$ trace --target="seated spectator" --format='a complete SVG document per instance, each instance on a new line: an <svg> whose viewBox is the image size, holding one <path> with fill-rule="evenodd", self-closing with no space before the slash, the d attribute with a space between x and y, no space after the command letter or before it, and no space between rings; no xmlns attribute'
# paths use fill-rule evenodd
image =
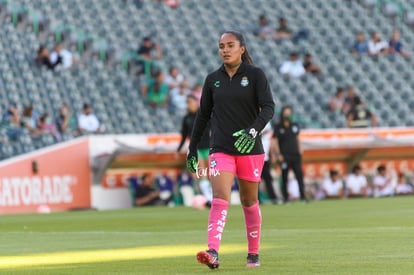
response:
<svg viewBox="0 0 414 275"><path fill-rule="evenodd" d="M352 128L366 128L371 126L372 127L377 127L377 120L375 114L372 113L365 105L359 97L360 96L356 96L354 99L354 106L347 115L347 127Z"/></svg>
<svg viewBox="0 0 414 275"><path fill-rule="evenodd" d="M71 67L73 63L73 57L71 52L66 49L65 50L62 46L62 44L56 44L54 48L54 50L50 55L50 60L52 64L55 63L57 63L57 61L59 58L60 57L62 61L57 67L56 65L56 69L67 69Z"/></svg>
<svg viewBox="0 0 414 275"><path fill-rule="evenodd" d="M319 66L312 61L312 55L308 53L306 55L305 53L304 61L303 65L307 74L321 75L322 73L322 72Z"/></svg>
<svg viewBox="0 0 414 275"><path fill-rule="evenodd" d="M403 45L400 39L400 32L397 30L393 30L391 40L390 38L389 45L389 53L392 54L397 54L397 53L406 58L410 57L410 55L403 46Z"/></svg>
<svg viewBox="0 0 414 275"><path fill-rule="evenodd" d="M184 81L184 78L182 74L180 74L178 67L172 66L169 68L169 71L167 77L166 75L165 82L168 86L170 90L174 89L179 87L180 83Z"/></svg>
<svg viewBox="0 0 414 275"><path fill-rule="evenodd" d="M174 179L175 175L170 176L165 173L156 177L156 185L158 188L160 192L159 196L161 200L165 202L171 206L173 206L174 183L172 179L173 177Z"/></svg>
<svg viewBox="0 0 414 275"><path fill-rule="evenodd" d="M356 165L352 168L352 172L346 177L346 184L345 182L346 192L348 197L364 197L368 196L369 192L368 187L368 183L366 177L362 172L362 170L361 166L357 165Z"/></svg>
<svg viewBox="0 0 414 275"><path fill-rule="evenodd" d="M277 40L290 40L293 38L293 34L292 30L289 29L287 25L287 20L284 18L280 18L279 21L279 25L277 29L276 27L274 38Z"/></svg>
<svg viewBox="0 0 414 275"><path fill-rule="evenodd" d="M193 199L195 195L194 192L194 181L190 173L185 169L183 169L177 176L177 181L179 189L179 191L183 199L183 204L186 206L190 207L192 204Z"/></svg>
<svg viewBox="0 0 414 275"><path fill-rule="evenodd" d="M38 112L34 110L33 106L26 106L23 111L22 120L22 125L28 130L29 134L33 135L34 136L39 136L42 132L38 127L38 121L39 117Z"/></svg>
<svg viewBox="0 0 414 275"><path fill-rule="evenodd" d="M61 136L59 132L57 130L54 123L53 122L48 113L45 113L40 116L38 126L42 133L48 133L53 135L57 141L60 141L61 140Z"/></svg>
<svg viewBox="0 0 414 275"><path fill-rule="evenodd" d="M338 114L342 112L343 110L345 98L344 100L344 92L342 87L338 87L336 92L334 96L330 99L329 106L330 111L331 111Z"/></svg>
<svg viewBox="0 0 414 275"><path fill-rule="evenodd" d="M414 194L414 189L412 185L408 184L407 180L404 174L399 172L397 181L397 185L395 188L395 194L398 195L403 195Z"/></svg>
<svg viewBox="0 0 414 275"><path fill-rule="evenodd" d="M305 68L304 67L302 63L298 58L298 57L297 53L291 53L290 56L290 60L283 62L279 70L280 73L285 76L290 77L300 77L306 74Z"/></svg>
<svg viewBox="0 0 414 275"><path fill-rule="evenodd" d="M147 98L151 107L155 108L158 107L167 107L169 102L169 90L168 85L164 82L165 77L163 71L159 71L154 74L153 78L148 79L147 83L142 87L143 96Z"/></svg>
<svg viewBox="0 0 414 275"><path fill-rule="evenodd" d="M162 57L162 50L159 44L155 42L153 42L152 38L147 36L143 38L138 50L137 51L138 54L146 60L161 59Z"/></svg>
<svg viewBox="0 0 414 275"><path fill-rule="evenodd" d="M187 108L187 97L190 93L187 82L184 81L180 83L179 87L172 89L170 93L171 101L174 109L180 112L184 112Z"/></svg>
<svg viewBox="0 0 414 275"><path fill-rule="evenodd" d="M343 112L344 114L348 114L351 109L353 109L354 105L354 99L357 95L357 94L354 87L353 86L349 86L348 88L348 92L346 97L345 98L343 108Z"/></svg>
<svg viewBox="0 0 414 275"><path fill-rule="evenodd" d="M50 54L48 49L44 46L40 46L38 50L36 60L39 65L44 66L51 70L54 70L56 66L62 63L62 57L60 56L59 55L55 61L56 62L52 62L50 58Z"/></svg>
<svg viewBox="0 0 414 275"><path fill-rule="evenodd" d="M266 15L263 14L259 16L257 30L256 28L255 33L259 38L264 39L273 38L274 34L274 32L273 28L269 23L267 19Z"/></svg>
<svg viewBox="0 0 414 275"><path fill-rule="evenodd" d="M368 52L370 56L375 57L381 55L387 55L389 51L388 47L388 43L384 40L382 40L379 33L377 32L373 32L371 39L368 43Z"/></svg>
<svg viewBox="0 0 414 275"><path fill-rule="evenodd" d="M365 36L362 32L358 32L356 36L356 40L353 46L352 47L352 54L355 55L364 55L368 54L368 44L365 38Z"/></svg>
<svg viewBox="0 0 414 275"><path fill-rule="evenodd" d="M10 104L8 108L6 113L2 115L2 126L7 130L6 132L8 137L13 140L17 139L23 132L23 130L21 127L21 118L20 113L16 105L14 104Z"/></svg>
<svg viewBox="0 0 414 275"><path fill-rule="evenodd" d="M83 106L83 111L78 117L78 129L81 134L99 133L103 132L103 128L95 114L93 112L92 108L89 104L85 103Z"/></svg>
<svg viewBox="0 0 414 275"><path fill-rule="evenodd" d="M287 186L288 192L288 202L296 201L300 199L300 194L299 185L297 180L294 175L292 171L289 171L288 178Z"/></svg>
<svg viewBox="0 0 414 275"><path fill-rule="evenodd" d="M147 173L141 177L141 182L136 191L135 196L135 205L140 206L148 206L163 205L167 205L169 201L163 201L160 197L160 192L159 190L155 188L155 182L153 176Z"/></svg>
<svg viewBox="0 0 414 275"><path fill-rule="evenodd" d="M56 118L56 122L57 130L61 133L62 133L66 132L75 134L76 131L77 133L77 123L76 118L71 112L69 106L65 103L63 103L60 108L59 111L58 117Z"/></svg>
<svg viewBox="0 0 414 275"><path fill-rule="evenodd" d="M338 171L332 169L329 173L329 177L325 178L322 183L322 190L324 194L325 198L342 198L344 197L344 193L343 182L339 175Z"/></svg>
<svg viewBox="0 0 414 275"><path fill-rule="evenodd" d="M394 193L393 179L392 179L391 175L387 174L386 167L383 165L381 165L377 167L377 173L373 178L372 183L373 181L374 191L374 196L377 197L392 196Z"/></svg>

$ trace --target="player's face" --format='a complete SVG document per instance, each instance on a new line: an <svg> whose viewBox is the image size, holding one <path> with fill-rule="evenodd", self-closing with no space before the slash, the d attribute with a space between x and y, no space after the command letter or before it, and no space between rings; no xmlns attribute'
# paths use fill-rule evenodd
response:
<svg viewBox="0 0 414 275"><path fill-rule="evenodd" d="M230 66L238 64L241 62L241 57L245 50L245 47L240 47L240 42L233 34L229 33L224 33L221 37L219 43L219 51L222 62L226 65Z"/></svg>
<svg viewBox="0 0 414 275"><path fill-rule="evenodd" d="M195 113L198 109L198 104L197 100L191 98L187 98L187 110L192 113Z"/></svg>

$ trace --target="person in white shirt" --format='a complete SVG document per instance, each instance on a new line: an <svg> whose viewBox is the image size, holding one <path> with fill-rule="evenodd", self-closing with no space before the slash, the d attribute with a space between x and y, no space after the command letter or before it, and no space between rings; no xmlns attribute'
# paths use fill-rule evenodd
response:
<svg viewBox="0 0 414 275"><path fill-rule="evenodd" d="M285 76L294 77L300 77L306 74L306 71L301 60L298 59L298 57L297 53L291 53L290 56L290 60L283 62L279 70L280 73Z"/></svg>
<svg viewBox="0 0 414 275"><path fill-rule="evenodd" d="M287 185L288 191L289 201L293 201L301 199L300 198L300 193L298 181L296 179L293 172L291 171L289 171L288 177L288 181Z"/></svg>
<svg viewBox="0 0 414 275"><path fill-rule="evenodd" d="M50 60L53 65L56 61L57 61L59 56L61 57L62 61L62 63L56 67L58 68L56 69L67 69L71 67L73 63L73 57L71 52L63 48L61 44L56 44L54 50L50 55Z"/></svg>
<svg viewBox="0 0 414 275"><path fill-rule="evenodd" d="M322 190L324 194L325 198L342 198L344 197L344 193L343 182L339 175L338 171L334 170L329 171L329 176L324 179L322 183Z"/></svg>
<svg viewBox="0 0 414 275"><path fill-rule="evenodd" d="M362 170L361 166L357 165L356 165L352 168L352 172L347 176L346 181L346 190L348 197L364 197L368 195L368 183L366 177L362 172Z"/></svg>
<svg viewBox="0 0 414 275"><path fill-rule="evenodd" d="M405 176L403 173L399 173L398 176L397 185L395 188L395 194L398 195L405 195L412 194L414 193L414 189L412 185L408 184Z"/></svg>
<svg viewBox="0 0 414 275"><path fill-rule="evenodd" d="M99 133L103 131L103 130L97 117L96 116L92 111L92 107L88 104L85 103L83 106L83 111L78 117L78 126L80 133Z"/></svg>
<svg viewBox="0 0 414 275"><path fill-rule="evenodd" d="M184 76L180 73L178 68L174 66L170 66L168 74L165 79L165 83L168 85L170 90L175 89L173 88L178 88L180 84L184 81Z"/></svg>
<svg viewBox="0 0 414 275"><path fill-rule="evenodd" d="M179 86L170 90L170 94L171 102L172 103L174 108L181 112L183 112L187 110L187 97L190 93L190 89L188 88L188 84L186 81L182 81L179 85Z"/></svg>
<svg viewBox="0 0 414 275"><path fill-rule="evenodd" d="M374 176L372 181L374 186L374 196L377 197L392 196L394 193L394 189L393 185L392 178L391 176L387 174L386 167L383 165L381 165L377 167L377 174Z"/></svg>
<svg viewBox="0 0 414 275"><path fill-rule="evenodd" d="M378 32L373 32L371 39L368 43L368 52L370 56L387 55L388 53L388 49L389 45L387 41L381 39L381 38Z"/></svg>

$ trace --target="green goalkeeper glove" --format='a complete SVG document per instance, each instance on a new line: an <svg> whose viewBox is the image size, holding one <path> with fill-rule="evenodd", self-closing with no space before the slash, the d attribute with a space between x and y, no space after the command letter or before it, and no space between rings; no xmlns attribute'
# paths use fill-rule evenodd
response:
<svg viewBox="0 0 414 275"><path fill-rule="evenodd" d="M196 173L198 166L198 158L197 151L194 152L194 150L189 150L187 154L186 161L186 166L188 170L192 173Z"/></svg>
<svg viewBox="0 0 414 275"><path fill-rule="evenodd" d="M253 149L255 144L256 138L258 133L256 129L252 128L248 129L247 129L236 131L238 132L233 133L233 136L238 138L234 144L234 145L238 152L243 153L250 153Z"/></svg>

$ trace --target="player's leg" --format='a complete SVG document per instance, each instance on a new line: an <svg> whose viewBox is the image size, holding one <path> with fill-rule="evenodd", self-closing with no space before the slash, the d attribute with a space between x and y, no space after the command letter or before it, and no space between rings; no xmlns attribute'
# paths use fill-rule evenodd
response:
<svg viewBox="0 0 414 275"><path fill-rule="evenodd" d="M281 190L282 194L284 203L286 203L289 201L288 188L288 178L289 166L287 161L285 159L281 164L280 166L281 170L281 179L282 177Z"/></svg>
<svg viewBox="0 0 414 275"><path fill-rule="evenodd" d="M207 235L208 239L208 251L201 251L197 253L197 260L201 263L206 265L212 269L219 267L218 255L220 244L226 221L228 208L230 199L231 189L235 173L235 161L233 156L220 153L210 155L209 159L210 177L212 185L213 197L211 204L211 207L208 220L208 231Z"/></svg>
<svg viewBox="0 0 414 275"><path fill-rule="evenodd" d="M260 179L264 161L264 155L253 155L251 156L241 156L237 157L237 175L239 179L240 198L242 205L245 219L246 233L248 244L247 266L252 267L260 265L259 258L259 251L261 227L261 215L258 198L258 191Z"/></svg>
<svg viewBox="0 0 414 275"><path fill-rule="evenodd" d="M199 187L201 192L208 202L208 203L211 207L212 195L212 188L210 182L208 178L208 173L202 173L200 176L199 183ZM208 171L208 165L209 149L199 149L198 151L199 165L198 167L203 171Z"/></svg>
<svg viewBox="0 0 414 275"><path fill-rule="evenodd" d="M300 196L300 197L302 201L306 201L307 200L306 198L304 184L303 176L302 163L301 159L298 159L292 162L292 167L294 174L299 186Z"/></svg>
<svg viewBox="0 0 414 275"><path fill-rule="evenodd" d="M261 177L263 180L265 184L267 194L272 203L276 203L277 201L276 193L275 193L273 185L273 180L272 176L270 172L270 161L265 161L264 163L262 172Z"/></svg>

